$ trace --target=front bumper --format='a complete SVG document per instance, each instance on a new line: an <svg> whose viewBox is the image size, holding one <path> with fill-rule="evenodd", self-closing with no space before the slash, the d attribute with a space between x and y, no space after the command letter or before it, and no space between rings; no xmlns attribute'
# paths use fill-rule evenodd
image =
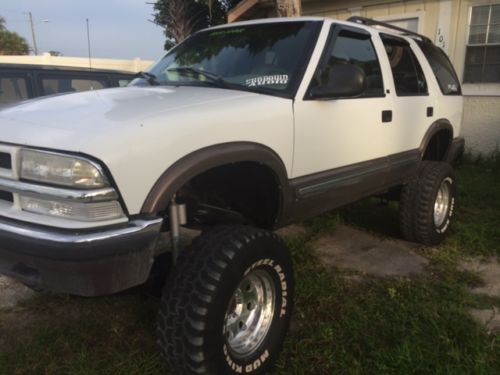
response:
<svg viewBox="0 0 500 375"><path fill-rule="evenodd" d="M56 292L84 296L96 296L110 294L138 285L146 281L152 266L155 247L163 220L158 218L146 220L138 219L123 225L106 229L101 227L95 231L69 231L27 224L0 217L0 273L16 278L30 285L41 287Z"/></svg>

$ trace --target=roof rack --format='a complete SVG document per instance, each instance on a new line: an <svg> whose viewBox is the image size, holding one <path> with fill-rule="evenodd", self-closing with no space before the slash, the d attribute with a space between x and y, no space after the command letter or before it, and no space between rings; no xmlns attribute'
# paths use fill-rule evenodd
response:
<svg viewBox="0 0 500 375"><path fill-rule="evenodd" d="M425 36L405 29L400 27L389 24L389 23L377 21L369 18L358 16L351 16L347 21L361 24L369 26L379 26L390 29L398 31L405 35L409 35L417 37L428 43L432 43L431 39Z"/></svg>

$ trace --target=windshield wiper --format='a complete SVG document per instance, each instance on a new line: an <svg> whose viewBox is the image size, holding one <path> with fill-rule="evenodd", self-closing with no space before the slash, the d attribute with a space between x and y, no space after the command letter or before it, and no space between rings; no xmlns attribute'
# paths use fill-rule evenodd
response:
<svg viewBox="0 0 500 375"><path fill-rule="evenodd" d="M207 78L207 82L214 84L218 87L229 88L233 85L220 76L214 73L206 71L192 67L184 66L186 67L176 67L168 69L167 68L167 72L175 72L179 73L183 75L188 75L192 73L196 74L198 77L203 76ZM206 81L201 81L204 82Z"/></svg>
<svg viewBox="0 0 500 375"><path fill-rule="evenodd" d="M134 75L134 78L142 78L146 80L151 86L158 86L159 84L158 80L157 82L157 77L153 74L148 72L140 71Z"/></svg>

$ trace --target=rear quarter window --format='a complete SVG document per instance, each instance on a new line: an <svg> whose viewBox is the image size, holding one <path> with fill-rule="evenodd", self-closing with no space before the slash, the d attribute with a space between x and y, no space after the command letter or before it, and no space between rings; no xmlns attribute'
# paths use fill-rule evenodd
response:
<svg viewBox="0 0 500 375"><path fill-rule="evenodd" d="M390 64L394 81L397 96L407 96L428 95L428 88L426 79L419 62L409 44L403 39L388 35L381 34L382 41L384 45Z"/></svg>
<svg viewBox="0 0 500 375"><path fill-rule="evenodd" d="M109 83L105 77L96 77L72 76L68 74L58 76L54 75L41 76L41 85L44 95L48 95L60 93L73 92L79 92L83 91L96 90L109 87Z"/></svg>
<svg viewBox="0 0 500 375"><path fill-rule="evenodd" d="M20 101L29 98L28 89L26 78L18 76L8 76L7 74L3 74L0 78L0 104L5 104Z"/></svg>
<svg viewBox="0 0 500 375"><path fill-rule="evenodd" d="M439 48L432 44L419 41L416 42L427 59L433 71L441 90L444 95L461 95L461 89L459 80L453 67L450 61L444 52Z"/></svg>

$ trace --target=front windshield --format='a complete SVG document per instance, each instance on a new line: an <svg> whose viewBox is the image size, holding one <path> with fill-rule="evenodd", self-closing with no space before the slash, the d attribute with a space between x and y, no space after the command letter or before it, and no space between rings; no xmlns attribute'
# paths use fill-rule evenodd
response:
<svg viewBox="0 0 500 375"><path fill-rule="evenodd" d="M155 76L154 81L149 80L150 84L163 85L215 86L226 88L258 92L286 97L293 96L311 53L316 36L322 23L315 21L285 22L248 25L214 29L196 33L171 51L147 72ZM143 81L147 79L142 77L138 81Z"/></svg>

